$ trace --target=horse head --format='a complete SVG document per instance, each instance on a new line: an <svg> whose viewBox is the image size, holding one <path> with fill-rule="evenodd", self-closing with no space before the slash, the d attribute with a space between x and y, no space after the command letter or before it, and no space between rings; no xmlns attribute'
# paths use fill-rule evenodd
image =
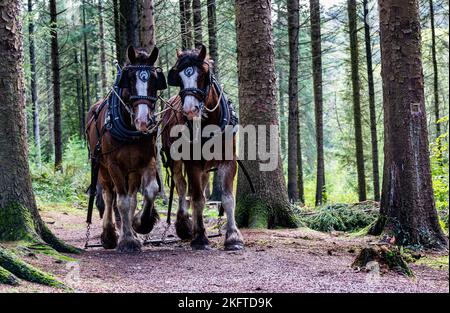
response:
<svg viewBox="0 0 450 313"><path fill-rule="evenodd" d="M167 88L165 76L160 68L154 66L159 54L159 50L156 46L150 55L144 49L136 49L130 45L127 50L127 61L123 69L119 82L119 88L123 89L122 98L132 113L133 121L135 128L139 131L146 133L150 124L154 121L153 117L156 107L156 103L158 99L157 92Z"/></svg>
<svg viewBox="0 0 450 313"><path fill-rule="evenodd" d="M180 95L182 99L183 107L183 113L187 118L189 120L202 117L205 104L207 98L211 87L212 73L212 65L213 61L207 55L206 47L203 44L200 50L197 49L184 51L181 52L177 50L177 63L170 71L168 77L168 83L172 86L180 87Z"/></svg>

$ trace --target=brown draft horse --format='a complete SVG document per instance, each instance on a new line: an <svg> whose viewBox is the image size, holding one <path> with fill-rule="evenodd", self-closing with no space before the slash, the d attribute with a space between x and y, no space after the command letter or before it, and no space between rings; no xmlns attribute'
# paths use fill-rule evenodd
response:
<svg viewBox="0 0 450 313"><path fill-rule="evenodd" d="M192 249L201 250L210 249L203 220L203 210L206 202L205 195L206 184L209 180L209 171L215 168L220 172L222 179L222 206L227 216L227 227L225 245L225 250L241 250L244 246L243 238L236 225L235 218L235 200L233 194L233 182L237 171L236 146L236 141L233 135L232 146L233 144L232 159L226 161L224 157L207 161L202 156L201 160L184 159L177 161L169 159L173 177L179 198L179 204L175 226L177 234L181 239L192 239L191 244ZM206 47L202 46L201 50L177 51L177 62L168 75L168 81L169 85L180 87L180 94L170 99L162 118L164 127L161 132L164 153L168 156L172 145L177 138L170 138L170 130L177 125L182 125L196 118L203 118L201 124L202 128L208 125L220 125L221 107L217 106L220 96L215 88L211 88L212 84L212 71L213 61L207 56ZM183 165L188 179L190 200L192 207L192 215L193 223L189 220L188 205L186 198L186 181L183 175Z"/></svg>
<svg viewBox="0 0 450 313"><path fill-rule="evenodd" d="M88 117L89 123L86 131L91 153L95 149L100 136L101 142L101 153L99 159L99 181L103 189L103 197L105 205L105 211L103 215L103 231L101 235L101 242L105 249L116 249L121 252L131 252L140 251L141 243L137 237L136 232L145 234L150 232L157 219L157 214L153 203L159 189L156 168L155 135L144 136L136 142L125 143L114 137L110 131L104 131L105 122L111 102L103 103L107 100L102 100L90 108ZM159 52L156 47L150 55L143 50L129 47L127 51L128 60L123 69L118 87L121 92L121 99L120 108L126 128L136 132L147 133L151 118L154 113L157 98L158 82L158 72L154 65L158 57ZM135 215L137 204L137 193L141 186L144 199L143 209ZM117 236L113 210L115 204L120 214L120 237ZM118 96L113 93L111 97Z"/></svg>

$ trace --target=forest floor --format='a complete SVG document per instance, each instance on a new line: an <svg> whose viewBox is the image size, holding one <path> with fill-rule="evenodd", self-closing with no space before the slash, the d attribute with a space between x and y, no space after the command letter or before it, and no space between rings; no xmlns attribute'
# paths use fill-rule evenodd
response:
<svg viewBox="0 0 450 313"><path fill-rule="evenodd" d="M381 275L371 272L356 271L350 267L359 250L370 242L377 241L374 237L358 237L353 234L337 233L321 233L305 228L289 230L242 230L246 243L246 250L238 252L227 252L223 250L223 237L211 240L212 251L192 251L188 243L182 242L161 246L146 246L140 254L126 254L94 248L72 257L73 261L62 260L53 256L31 253L23 259L39 268L54 274L77 292L220 292L343 292L387 292L391 293L406 292L449 292L448 255L442 256L430 254L410 266L416 277L410 278L394 272L389 272ZM85 240L85 214L83 210L56 208L40 211L43 218L56 235L70 244L82 248ZM64 291L21 281L21 286L15 287L0 286L0 292L62 292ZM96 216L92 231L91 243L98 243L101 230L101 222ZM164 219L161 215L161 221L153 231L151 235L158 239L164 227ZM208 218L210 227L215 223L213 218ZM218 231L210 229L210 234ZM174 234L174 228L169 231Z"/></svg>

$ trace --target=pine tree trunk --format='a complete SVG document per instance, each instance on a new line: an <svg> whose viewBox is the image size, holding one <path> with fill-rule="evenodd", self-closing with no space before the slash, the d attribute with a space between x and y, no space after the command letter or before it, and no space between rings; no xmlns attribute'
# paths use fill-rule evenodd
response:
<svg viewBox="0 0 450 313"><path fill-rule="evenodd" d="M378 148L377 127L377 123L375 101L375 93L373 73L372 60L372 52L371 41L370 26L368 23L369 15L368 0L363 0L364 12L365 43L366 51L367 74L368 80L369 99L370 121L371 136L372 158L373 187L374 197L375 202L380 200L379 164L378 163Z"/></svg>
<svg viewBox="0 0 450 313"><path fill-rule="evenodd" d="M437 60L436 47L435 21L435 16L434 11L433 0L429 0L430 20L431 25L432 53L433 75L433 85L434 107L435 120L436 134L437 139L441 134L441 129L439 121L440 119L440 115L439 92L439 77ZM438 148L441 152L441 145L438 141Z"/></svg>
<svg viewBox="0 0 450 313"><path fill-rule="evenodd" d="M316 136L317 166L315 206L321 206L326 200L325 177L324 151L323 144L323 110L322 67L321 27L320 10L320 4L319 0L310 0L311 39L312 62L313 72L313 84L314 92L315 114Z"/></svg>
<svg viewBox="0 0 450 313"><path fill-rule="evenodd" d="M357 25L356 0L348 0L348 8L349 28L350 42L351 64L351 72L352 86L353 100L354 122L355 136L356 156L358 183L358 189L359 201L366 201L366 190L365 173L364 156L361 115L360 94L359 61L358 52Z"/></svg>
<svg viewBox="0 0 450 313"><path fill-rule="evenodd" d="M298 123L297 130L297 143L298 141L297 148L297 177L299 201L303 206L305 204L304 191L304 187L303 166L302 152L301 139L301 134L300 123Z"/></svg>
<svg viewBox="0 0 450 313"><path fill-rule="evenodd" d="M203 43L202 28L202 24L201 5L201 1L199 0L192 0L193 24L194 22L194 44L196 48L200 48Z"/></svg>
<svg viewBox="0 0 450 313"><path fill-rule="evenodd" d="M151 53L156 44L155 28L154 17L154 0L143 0L142 4L141 19L142 23L141 32L141 47L145 49L149 53Z"/></svg>
<svg viewBox="0 0 450 313"><path fill-rule="evenodd" d="M83 129L82 120L83 108L84 104L82 100L84 97L82 89L82 75L80 71L78 70L79 66L80 65L77 51L75 49L74 56L74 62L77 66L76 81L77 105L78 112L79 118L79 134L80 138L84 138L85 129Z"/></svg>
<svg viewBox="0 0 450 313"><path fill-rule="evenodd" d="M214 61L214 72L215 76L219 79L220 77L219 72L220 74L219 65L219 57L217 39L217 27L216 4L216 0L207 0L208 23L209 47L209 52L210 56Z"/></svg>
<svg viewBox="0 0 450 313"><path fill-rule="evenodd" d="M279 125L276 100L276 84L274 48L271 19L271 2L267 0L257 2L252 0L237 0L235 8L236 16L239 88L240 118L241 125L266 125L268 129L267 134L263 134L269 143L269 125ZM281 167L279 151L276 155L278 159L277 168L273 171L260 171L260 161L243 161L253 181L257 194L252 193L244 175L239 171L237 191L237 209L236 214L239 225L253 227L296 227L296 219L287 197L287 192L284 178ZM275 146L279 147L279 137L275 135Z"/></svg>
<svg viewBox="0 0 450 313"><path fill-rule="evenodd" d="M45 69L46 87L47 117L47 130L48 128L47 137L47 144L46 151L47 159L50 160L54 154L54 147L55 143L54 138L54 119L52 95L53 91L52 90L52 79L51 75L50 59L51 51L46 51L45 56L45 65L46 63Z"/></svg>
<svg viewBox="0 0 450 313"><path fill-rule="evenodd" d="M0 241L38 240L42 239L52 245L61 248L66 247L52 235L40 218L33 193L28 161L28 154L26 138L26 116L23 62L22 19L18 18L21 13L21 1L1 1L0 6L0 15L2 19L0 26L0 77L0 133L5 135L0 137ZM55 5L50 13L55 17Z"/></svg>
<svg viewBox="0 0 450 313"><path fill-rule="evenodd" d="M58 34L57 17L58 15L56 7L56 0L50 0L49 3L51 24L50 22L51 45L52 74L53 92L53 105L54 123L53 130L54 128L55 164L55 170L62 170L62 140L61 117L61 95L60 90L61 86L60 79L60 62L58 38Z"/></svg>
<svg viewBox="0 0 450 313"><path fill-rule="evenodd" d="M289 61L289 86L288 90L289 96L289 107L288 130L288 197L291 202L296 202L299 198L299 193L297 181L298 177L297 167L298 141L299 116L298 111L298 84L299 40L299 0L287 0L288 16L289 51L290 52Z"/></svg>
<svg viewBox="0 0 450 313"><path fill-rule="evenodd" d="M35 48L34 35L33 10L33 5L32 0L28 0L28 4L29 22L28 28L29 32L29 51L30 57L31 77L30 88L31 92L33 123L33 136L35 148L36 156L36 162L39 166L41 163L41 152L40 135L39 112L39 107L37 94L38 90L37 86L36 69L36 59Z"/></svg>
<svg viewBox="0 0 450 313"><path fill-rule="evenodd" d="M83 0L82 15L82 22L84 31L83 34L84 58L83 56L85 77L86 95L86 106L82 105L81 128L84 130L86 126L86 108L91 105L90 83L89 60L89 55L87 38L86 23L86 10L85 6L86 4L85 0Z"/></svg>
<svg viewBox="0 0 450 313"><path fill-rule="evenodd" d="M180 23L181 29L182 49L184 50L193 48L192 47L192 35L191 12L191 0L179 0L180 10Z"/></svg>
<svg viewBox="0 0 450 313"><path fill-rule="evenodd" d="M217 41L217 28L216 5L216 0L207 0L208 29L209 53L212 60L214 60L214 73L217 79L220 80L219 59ZM212 189L210 200L215 201L221 201L222 195L221 177L219 172L215 171L213 176Z"/></svg>
<svg viewBox="0 0 450 313"><path fill-rule="evenodd" d="M380 215L377 225L371 229L371 234L380 234L384 232L388 237L395 238L396 243L402 245L419 245L431 248L448 248L448 241L439 224L434 199L430 167L429 149L424 94L424 80L421 56L421 32L418 1L379 0L379 2L384 112L385 133L384 170Z"/></svg>
<svg viewBox="0 0 450 313"><path fill-rule="evenodd" d="M281 147L281 151L282 159L285 160L285 156L287 155L286 124L285 119L286 119L285 114L286 114L285 109L285 94L283 86L284 86L284 73L282 68L280 66L279 75L279 109L280 129Z"/></svg>
<svg viewBox="0 0 450 313"><path fill-rule="evenodd" d="M181 38L181 42L182 50L184 50L188 49L187 37L186 36L186 31L185 10L185 0L179 0L180 16L180 26Z"/></svg>
<svg viewBox="0 0 450 313"><path fill-rule="evenodd" d="M122 55L121 40L121 24L120 9L120 5L118 0L113 0L113 13L114 25L115 51L116 59L122 66L122 63L120 63L123 59Z"/></svg>
<svg viewBox="0 0 450 313"><path fill-rule="evenodd" d="M140 43L139 36L139 22L138 5L138 1L136 0L128 0L127 3L127 14L126 18L127 24L127 43L128 45L132 45L135 47L139 47Z"/></svg>
<svg viewBox="0 0 450 313"><path fill-rule="evenodd" d="M99 22L100 56L100 69L101 79L102 85L101 83L102 91L101 89L102 94L106 94L108 91L107 73L106 64L106 58L105 35L104 27L103 10L103 2L102 0L98 0L98 14Z"/></svg>
<svg viewBox="0 0 450 313"><path fill-rule="evenodd" d="M118 48L119 48L119 53L120 57L119 59L120 67L124 65L126 61L126 49L129 44L128 38L127 23L128 25L127 19L128 21L128 1L124 0L119 0L119 31L120 41L119 39L120 44Z"/></svg>

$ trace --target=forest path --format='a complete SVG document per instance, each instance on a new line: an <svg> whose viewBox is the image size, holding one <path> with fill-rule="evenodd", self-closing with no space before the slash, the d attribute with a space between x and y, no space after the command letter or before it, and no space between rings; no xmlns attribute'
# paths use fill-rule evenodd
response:
<svg viewBox="0 0 450 313"><path fill-rule="evenodd" d="M389 273L381 276L363 272L355 272L350 266L358 250L374 238L368 237L356 237L343 234L326 234L302 228L293 230L242 230L247 246L242 252L223 252L223 237L212 239L213 251L192 251L187 242L156 247L152 246L144 247L142 253L134 254L121 254L115 251L106 251L100 248L91 249L76 257L76 262L62 262L46 255L39 255L24 258L29 262L40 268L53 273L78 292L332 292L449 292L448 268L436 269L423 265L411 265L417 278L411 279L395 273ZM58 210L40 212L58 237L77 247L83 247L85 234L84 211L78 210L67 212ZM54 292L59 290L23 282L21 286L13 288L0 285L0 291ZM98 243L101 223L96 217L93 227L91 243ZM153 232L156 239L162 232L165 222L161 221Z"/></svg>

